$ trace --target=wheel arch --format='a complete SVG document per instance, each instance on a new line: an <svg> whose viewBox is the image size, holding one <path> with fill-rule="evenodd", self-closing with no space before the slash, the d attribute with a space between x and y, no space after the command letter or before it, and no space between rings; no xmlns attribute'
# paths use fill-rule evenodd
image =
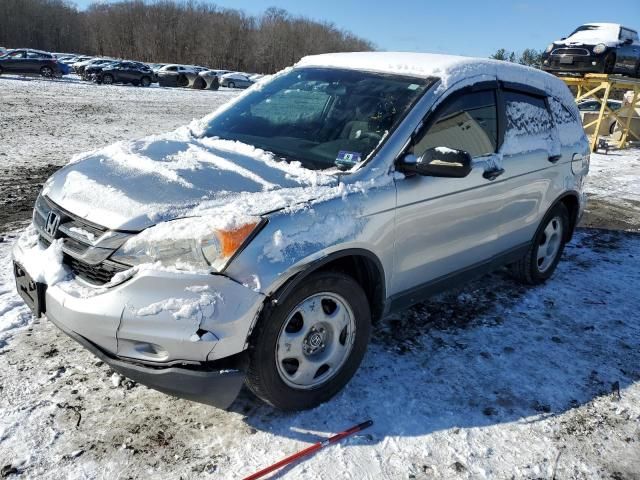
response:
<svg viewBox="0 0 640 480"><path fill-rule="evenodd" d="M578 192L574 191L567 191L557 198L551 205L545 214L545 215L559 204L562 203L566 207L569 214L570 223L570 227L565 236L565 241L569 242L572 238L579 219L580 205L580 196Z"/></svg>
<svg viewBox="0 0 640 480"><path fill-rule="evenodd" d="M378 256L369 250L358 248L350 248L334 252L310 263L303 270L293 275L273 293L267 296L265 308L278 303L279 299L284 298L306 278L313 273L321 271L338 271L349 275L361 285L370 303L372 318L374 322L381 318L385 307L386 295L385 274L383 265Z"/></svg>

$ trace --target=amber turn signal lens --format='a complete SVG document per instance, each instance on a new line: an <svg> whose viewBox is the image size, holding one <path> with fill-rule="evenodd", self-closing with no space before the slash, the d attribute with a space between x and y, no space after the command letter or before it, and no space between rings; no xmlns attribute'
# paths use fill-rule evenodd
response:
<svg viewBox="0 0 640 480"><path fill-rule="evenodd" d="M221 255L223 258L227 258L231 256L239 249L242 244L255 228L258 223L250 223L236 229L230 230L221 230L217 232L217 234L221 247Z"/></svg>

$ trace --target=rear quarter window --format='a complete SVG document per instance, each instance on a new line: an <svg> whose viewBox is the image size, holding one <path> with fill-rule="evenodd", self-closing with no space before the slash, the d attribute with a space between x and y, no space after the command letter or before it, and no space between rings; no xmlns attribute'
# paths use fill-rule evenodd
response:
<svg viewBox="0 0 640 480"><path fill-rule="evenodd" d="M581 121L564 105L559 101L552 97L549 97L549 103L550 109L557 129L559 140L562 145L573 145L584 139L584 132Z"/></svg>

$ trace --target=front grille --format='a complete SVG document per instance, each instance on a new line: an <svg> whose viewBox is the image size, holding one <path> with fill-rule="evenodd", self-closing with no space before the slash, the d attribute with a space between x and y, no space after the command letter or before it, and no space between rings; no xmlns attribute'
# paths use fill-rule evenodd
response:
<svg viewBox="0 0 640 480"><path fill-rule="evenodd" d="M46 247L55 239L63 239L63 263L69 267L76 276L92 284L103 285L109 282L116 273L126 270L127 266L108 260L112 253L130 237L131 233L110 231L105 228L87 221L68 212L44 197L39 196L36 202L33 218L33 222L40 235L40 243ZM53 236L46 231L47 218L51 212L55 213L60 219L59 225Z"/></svg>
<svg viewBox="0 0 640 480"><path fill-rule="evenodd" d="M126 270L127 267L118 265L113 262L105 261L95 266L89 265L79 260L68 255L64 255L63 262L69 266L75 275L91 283L98 285L103 285L109 282L116 273Z"/></svg>
<svg viewBox="0 0 640 480"><path fill-rule="evenodd" d="M582 56L586 56L590 55L589 50L582 48L560 48L553 50L552 55L567 55Z"/></svg>

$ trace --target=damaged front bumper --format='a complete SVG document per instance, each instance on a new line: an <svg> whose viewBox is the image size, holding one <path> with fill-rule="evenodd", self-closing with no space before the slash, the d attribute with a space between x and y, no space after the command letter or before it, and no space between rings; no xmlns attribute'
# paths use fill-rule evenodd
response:
<svg viewBox="0 0 640 480"><path fill-rule="evenodd" d="M224 364L225 368L220 368L214 364L208 366L204 365L198 366L168 367L144 365L135 363L112 355L77 333L66 328L62 323L50 318L53 323L64 332L111 367L115 372L163 393L224 409L228 408L234 401L243 385L246 369L246 360L244 354L239 354Z"/></svg>
<svg viewBox="0 0 640 480"><path fill-rule="evenodd" d="M241 387L244 376L244 363L242 359L249 332L264 302L264 295L223 275L219 275L143 270L119 285L107 288L92 287L77 279L60 282L46 288L44 295L44 310L49 320L108 364L116 371L134 380L163 392L223 408L229 407ZM14 259L20 260L22 253L17 242L14 248Z"/></svg>

